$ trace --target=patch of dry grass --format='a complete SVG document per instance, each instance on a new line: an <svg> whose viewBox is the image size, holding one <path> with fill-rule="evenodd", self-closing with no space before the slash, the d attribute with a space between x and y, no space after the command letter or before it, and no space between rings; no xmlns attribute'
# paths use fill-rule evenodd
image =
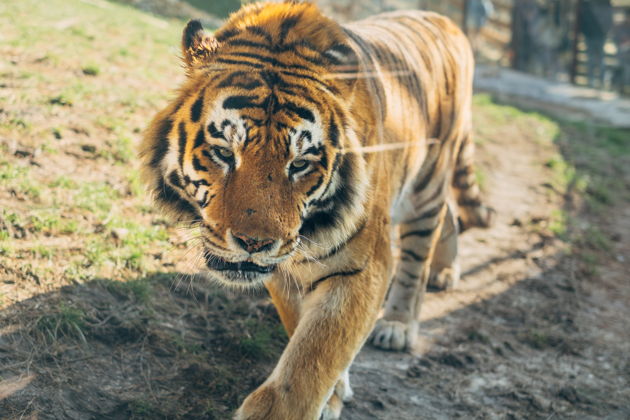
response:
<svg viewBox="0 0 630 420"><path fill-rule="evenodd" d="M164 257L164 251L180 246L174 229L150 211L151 206L138 179L135 150L142 131L153 113L162 106L183 76L178 57L178 41L183 22L150 16L125 6L104 1L54 0L44 2L27 0L0 4L0 25L3 29L0 53L5 58L0 65L1 106L0 113L0 269L16 287L3 287L1 307L42 291L99 276L127 279L186 260L180 256Z"/></svg>

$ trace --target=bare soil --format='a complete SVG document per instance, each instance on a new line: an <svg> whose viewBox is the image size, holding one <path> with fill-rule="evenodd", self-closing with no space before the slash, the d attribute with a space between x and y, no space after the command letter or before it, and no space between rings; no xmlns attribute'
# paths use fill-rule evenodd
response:
<svg viewBox="0 0 630 420"><path fill-rule="evenodd" d="M148 119L165 101L165 95L181 77L174 51L181 22L165 21L103 1L50 1L50 9L28 0L0 7L0 22L6 41L0 50L0 140L0 419L227 419L243 398L260 384L273 367L287 341L274 309L264 292L237 293L223 289L194 271L194 258L180 230L156 214L138 190L133 155L129 155L124 137L135 143ZM566 123L497 104L482 96L475 102L475 122L478 145L479 176L488 203L498 211L493 228L466 232L461 237L463 277L456 291L429 293L422 310L421 341L411 353L390 353L364 347L350 370L355 397L345 408L342 419L378 419L523 418L630 419L630 287L630 134L589 124ZM71 7L74 18L63 15Z"/></svg>

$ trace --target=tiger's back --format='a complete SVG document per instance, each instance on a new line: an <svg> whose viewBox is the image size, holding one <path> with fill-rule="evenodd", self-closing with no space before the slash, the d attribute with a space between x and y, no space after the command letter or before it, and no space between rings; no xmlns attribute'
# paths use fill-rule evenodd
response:
<svg viewBox="0 0 630 420"><path fill-rule="evenodd" d="M444 162L437 162L440 167L428 168L432 174L447 167L453 168L462 139L466 139L471 127L471 111L473 60L472 52L465 36L449 19L436 13L420 11L407 11L381 14L358 22L346 25L344 29L354 44L359 56L359 67L369 80L366 86L372 107L378 107L383 127L376 126L382 132L376 138L383 143L405 144L405 147L388 152L394 171L392 175L392 189L397 198L392 209L396 221L401 221L408 203L403 202L422 166L429 167L435 163L435 155L427 156L429 150L449 149ZM415 192L429 196L434 192L424 186Z"/></svg>
<svg viewBox="0 0 630 420"><path fill-rule="evenodd" d="M431 12L408 11L383 14L347 25L345 29L359 55L359 67L368 79L367 96L374 99L367 106L378 109L376 138L383 146L383 153L389 162L392 222L399 224L401 257L396 267L383 316L372 333L372 341L377 347L396 350L411 347L417 335L417 320L427 282L439 288L454 288L459 279L457 236L462 229L474 226L488 226L493 212L482 204L474 173L471 106L472 96L473 55L466 37L449 19Z"/></svg>

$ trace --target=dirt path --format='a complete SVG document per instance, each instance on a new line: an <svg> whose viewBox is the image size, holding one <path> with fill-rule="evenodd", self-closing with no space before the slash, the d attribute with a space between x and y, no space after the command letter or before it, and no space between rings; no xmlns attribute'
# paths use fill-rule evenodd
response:
<svg viewBox="0 0 630 420"><path fill-rule="evenodd" d="M421 314L423 339L410 355L389 354L366 347L357 358L351 371L356 398L344 413L344 419L560 418L630 418L630 357L630 330L626 324L630 312L630 209L624 204L613 210L604 229L615 237L616 243L596 272L584 271L582 263L566 249L568 245L553 238L549 231L555 213L567 197L550 192L551 171L543 164L553 158L555 148L541 145L526 136L510 136L509 148L504 141L484 143L478 153L487 174L487 200L498 212L497 224L489 230L472 230L462 235L463 279L456 291L429 294Z"/></svg>

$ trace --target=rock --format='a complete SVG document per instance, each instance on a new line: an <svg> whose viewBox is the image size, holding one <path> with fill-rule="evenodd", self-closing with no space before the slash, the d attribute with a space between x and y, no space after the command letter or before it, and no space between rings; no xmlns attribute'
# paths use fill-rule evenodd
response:
<svg viewBox="0 0 630 420"><path fill-rule="evenodd" d="M95 153L96 151L96 147L92 145L87 144L83 144L82 146L81 144L81 149L86 152L91 153Z"/></svg>

